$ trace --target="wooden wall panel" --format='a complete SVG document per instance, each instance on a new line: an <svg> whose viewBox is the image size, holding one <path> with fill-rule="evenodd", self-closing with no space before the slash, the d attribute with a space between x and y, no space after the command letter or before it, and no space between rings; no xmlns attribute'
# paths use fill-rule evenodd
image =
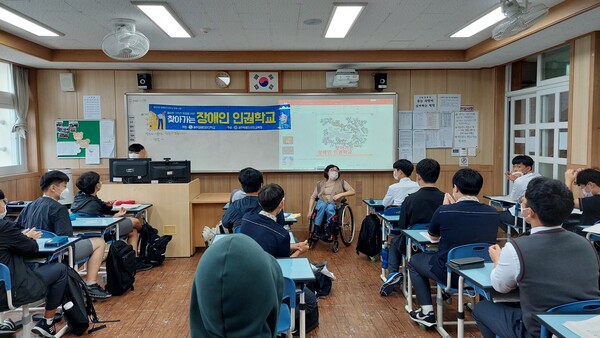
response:
<svg viewBox="0 0 600 338"><path fill-rule="evenodd" d="M302 88L302 74L305 72L299 71L283 71L281 77L282 75L282 86L285 91L300 91Z"/></svg>
<svg viewBox="0 0 600 338"><path fill-rule="evenodd" d="M0 188L4 193L6 198L12 201L15 200L32 200L42 195L39 185L39 175L36 173L29 173L27 174L17 175L0 178Z"/></svg>
<svg viewBox="0 0 600 338"><path fill-rule="evenodd" d="M412 110L411 81L411 71L407 70L394 70L392 71L387 71L388 87L386 91L396 92L398 95L398 110Z"/></svg>
<svg viewBox="0 0 600 338"><path fill-rule="evenodd" d="M588 35L574 41L572 69L570 85L570 90L572 98L570 107L573 107L569 112L569 135L568 162L575 165L582 166L586 166L590 163L589 152L590 147L584 146L572 146L575 145L589 145L592 138L591 131L591 113L589 104L591 91L590 86L592 79L590 73L592 65L591 49L592 47L592 37Z"/></svg>
<svg viewBox="0 0 600 338"><path fill-rule="evenodd" d="M191 71L152 71L152 80L153 92L168 90L187 90L191 89Z"/></svg>

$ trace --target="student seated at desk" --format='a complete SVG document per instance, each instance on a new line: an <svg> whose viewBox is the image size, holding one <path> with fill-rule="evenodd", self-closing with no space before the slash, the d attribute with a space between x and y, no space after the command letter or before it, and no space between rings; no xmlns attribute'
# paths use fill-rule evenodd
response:
<svg viewBox="0 0 600 338"><path fill-rule="evenodd" d="M102 217L111 212L114 201L105 202L99 199L97 195L103 185L100 180L100 176L97 172L90 171L81 174L76 183L77 188L80 190L75 197L70 211L80 217ZM138 253L138 248L139 232L142 228L142 223L138 218L132 217L127 217L117 223L121 234L129 230L127 241L128 244L132 246L137 257ZM136 271L145 271L153 268L152 264L147 264L138 259L136 262ZM123 217L127 212L125 208L121 207L120 211L115 214L114 217Z"/></svg>
<svg viewBox="0 0 600 338"><path fill-rule="evenodd" d="M482 301L475 305L472 315L485 338L502 337L540 337L540 324L534 319L534 314L546 311L550 308L571 302L599 298L600 292L598 283L600 266L598 257L592 246L585 238L564 229L560 226L571 213L573 206L573 195L561 181L539 176L530 181L521 204L523 217L532 226L531 235L517 238L506 244L502 250L497 244L489 247L489 253L494 265L491 275L491 282L496 291L506 293L519 287L520 308L500 303Z"/></svg>
<svg viewBox="0 0 600 338"><path fill-rule="evenodd" d="M128 158L147 158L147 153L144 146L138 143L133 143L135 144L131 144L128 148Z"/></svg>
<svg viewBox="0 0 600 338"><path fill-rule="evenodd" d="M406 229L416 224L428 224L432 216L439 206L443 204L444 194L435 185L440 174L440 165L436 160L430 159L423 159L416 165L416 174L417 182L420 187L418 191L407 196L403 202L399 219L398 228L402 229ZM402 282L402 275L399 271L403 254L405 250L404 240L404 236L396 236L391 240L388 259L388 278L380 288L380 296L386 296L391 295L395 286Z"/></svg>
<svg viewBox="0 0 600 338"><path fill-rule="evenodd" d="M201 257L195 275L192 287L189 314L191 338L222 337L242 337L273 338L277 336L277 325L280 307L283 295L283 277L281 269L275 258L264 251L254 240L243 234L235 234L227 236L211 245Z"/></svg>
<svg viewBox="0 0 600 338"><path fill-rule="evenodd" d="M406 197L410 194L415 192L420 189L418 183L411 180L410 177L414 169L414 165L409 161L405 159L397 160L393 165L393 178L399 182L390 185L382 203L384 207L395 206L400 206Z"/></svg>
<svg viewBox="0 0 600 338"><path fill-rule="evenodd" d="M247 213L259 213L262 209L258 200L258 192L264 182L262 173L254 168L248 167L241 170L238 178L243 190L246 193L246 197L232 202L222 218L222 225L231 232L240 226L243 216ZM283 209L277 216L277 223L283 227L285 224L285 219Z"/></svg>
<svg viewBox="0 0 600 338"><path fill-rule="evenodd" d="M570 169L565 172L565 185L573 192L574 198L574 207L579 208L582 212L580 222L584 225L591 225L600 220L600 171L591 168L587 169ZM575 185L579 186L580 190L572 188Z"/></svg>
<svg viewBox="0 0 600 338"><path fill-rule="evenodd" d="M58 307L62 303L67 286L67 266L60 263L41 264L32 270L24 263L24 256L36 255L39 250L36 240L41 237L41 233L34 228L26 229L22 233L14 223L3 219L6 214L6 205L4 199L4 194L0 189L0 263L4 264L9 268L12 285L12 301L14 306L19 306L37 301L45 297L45 307L44 318L40 319L31 332L46 337L52 337L56 332L54 325L54 315ZM8 310L6 294L3 289L0 293L0 311Z"/></svg>
<svg viewBox="0 0 600 338"><path fill-rule="evenodd" d="M276 258L295 257L308 251L309 247L307 241L290 244L290 236L289 231L276 222L276 216L284 209L284 191L278 184L268 184L262 187L258 193L258 201L262 209L259 213L247 213L243 216L240 228L240 232L247 235L252 238L267 252Z"/></svg>
<svg viewBox="0 0 600 338"><path fill-rule="evenodd" d="M35 228L52 232L59 236L66 236L73 237L73 229L67 208L58 202L61 195L65 193L69 179L67 175L60 171L53 170L45 173L40 179L40 187L43 193L43 196L33 201L25 207L19 216L16 222L19 227L24 228ZM108 298L112 296L97 283L98 272L102 263L106 244L103 238L97 237L77 241L74 246L75 256L77 257L78 250L82 252L90 251L90 246L92 252L87 264L87 274L85 280L91 296L95 298Z"/></svg>
<svg viewBox="0 0 600 338"><path fill-rule="evenodd" d="M528 183L534 178L541 175L533 171L534 161L530 156L524 155L517 155L512 160L512 171L505 173L506 179L514 183L509 197L514 201L516 201L524 195L526 191ZM506 224L510 224L515 225L515 206L513 206L508 209L500 212L501 228L506 232ZM517 222L522 224L522 220L520 218Z"/></svg>
<svg viewBox="0 0 600 338"><path fill-rule="evenodd" d="M434 253L418 253L412 256L408 265L410 276L418 302L422 308L409 312L412 320L427 326L433 326L436 322L432 302L430 288L430 280L441 282L447 282L447 272L446 265L448 252L458 246L474 243L495 243L499 224L499 217L496 209L488 205L480 203L477 197L483 185L483 178L480 173L473 169L465 168L457 171L454 175L452 181L452 196L445 194L444 205L439 207L433 215L427 231L432 239L439 239L438 251ZM453 274L452 285L456 288L458 276Z"/></svg>

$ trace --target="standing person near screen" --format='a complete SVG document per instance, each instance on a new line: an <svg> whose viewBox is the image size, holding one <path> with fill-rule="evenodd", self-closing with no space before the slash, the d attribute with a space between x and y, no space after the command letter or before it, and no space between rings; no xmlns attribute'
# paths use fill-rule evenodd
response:
<svg viewBox="0 0 600 338"><path fill-rule="evenodd" d="M570 169L565 172L565 183L569 189L573 192L574 198L574 207L581 209L582 213L580 221L584 225L591 225L600 220L600 170L590 168L588 169ZM572 189L576 185L581 189Z"/></svg>
<svg viewBox="0 0 600 338"><path fill-rule="evenodd" d="M339 174L340 170L338 166L331 164L325 168L323 174L326 180L322 180L317 183L309 201L308 218L310 219L314 207L316 211L316 216L314 220L315 226L320 226L323 222L325 214L327 215L326 223L330 222L333 216L335 215L337 206L347 197L355 195L355 190L350 186L348 182L340 178Z"/></svg>
<svg viewBox="0 0 600 338"><path fill-rule="evenodd" d="M420 189L418 183L411 180L410 177L414 169L414 165L409 161L405 159L397 160L393 165L393 178L399 182L390 185L382 203L386 208L390 206L400 206L406 197L410 194L415 192Z"/></svg>
<svg viewBox="0 0 600 338"><path fill-rule="evenodd" d="M147 154L146 150L144 146L138 143L132 143L128 148L128 157L131 158L147 158Z"/></svg>
<svg viewBox="0 0 600 338"><path fill-rule="evenodd" d="M534 318L534 314L544 312L553 307L581 300L598 299L600 295L599 284L599 259L591 243L581 236L565 230L561 226L573 210L573 195L561 181L539 176L529 182L524 197L520 201L523 218L532 226L531 234L513 239L502 248L497 245L490 246L488 252L495 265L490 275L492 287L500 293L507 293L518 287L520 303L516 307L506 303L495 303L483 300L476 304L472 314L484 338L505 337L540 337L540 323Z"/></svg>

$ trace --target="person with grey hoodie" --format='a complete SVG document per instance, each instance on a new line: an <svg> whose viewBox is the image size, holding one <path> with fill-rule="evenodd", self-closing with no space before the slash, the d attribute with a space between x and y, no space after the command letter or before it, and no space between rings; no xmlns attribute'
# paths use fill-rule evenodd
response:
<svg viewBox="0 0 600 338"><path fill-rule="evenodd" d="M283 276L279 265L273 256L267 253L251 238L243 234L230 234L211 245L202 256L198 265L192 287L189 317L191 338L224 337L276 337L278 316L283 294Z"/></svg>

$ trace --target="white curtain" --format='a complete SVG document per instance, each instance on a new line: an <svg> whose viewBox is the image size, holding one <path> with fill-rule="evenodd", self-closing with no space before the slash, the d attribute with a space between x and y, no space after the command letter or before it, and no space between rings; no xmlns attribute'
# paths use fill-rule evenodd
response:
<svg viewBox="0 0 600 338"><path fill-rule="evenodd" d="M28 69L16 66L13 65L12 70L14 90L13 102L16 113L17 119L12 129L12 133L17 133L22 138L26 138L27 130L27 118L29 103L30 92L28 82Z"/></svg>

